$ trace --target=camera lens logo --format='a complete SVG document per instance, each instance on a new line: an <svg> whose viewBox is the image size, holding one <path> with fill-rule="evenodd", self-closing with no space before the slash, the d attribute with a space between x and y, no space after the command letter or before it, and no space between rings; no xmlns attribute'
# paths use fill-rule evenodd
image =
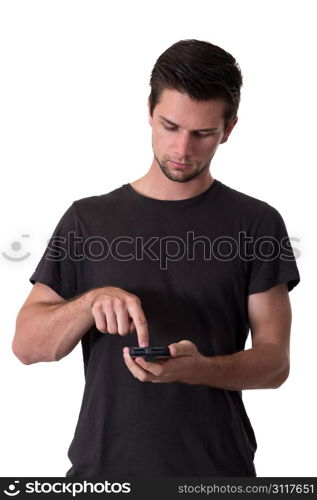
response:
<svg viewBox="0 0 317 500"><path fill-rule="evenodd" d="M11 256L4 252L2 252L2 254L6 259L11 261L16 262L22 261L26 259L31 255L29 251L25 254L21 256ZM14 252L18 252L21 250L22 246L20 242L18 241L14 241L11 245L11 250ZM27 238L31 235L25 234L21 236L23 237L21 238Z"/></svg>
<svg viewBox="0 0 317 500"><path fill-rule="evenodd" d="M9 496L15 496L19 494L20 492L20 490L16 490L16 488L15 484L10 484L7 489L11 491L4 490L4 493ZM17 481L14 481L14 483L19 483L18 479Z"/></svg>

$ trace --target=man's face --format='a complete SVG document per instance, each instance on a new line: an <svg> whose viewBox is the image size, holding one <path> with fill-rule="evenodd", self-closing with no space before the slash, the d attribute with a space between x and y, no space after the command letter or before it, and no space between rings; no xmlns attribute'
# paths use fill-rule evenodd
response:
<svg viewBox="0 0 317 500"><path fill-rule="evenodd" d="M165 89L162 93L159 103L155 106L152 118L149 114L149 122L152 127L152 145L155 159L165 176L169 179L176 182L188 182L207 170L219 144L226 141L237 120L234 120L224 131L224 116L225 102L219 98L205 101L194 101L187 95L171 89Z"/></svg>

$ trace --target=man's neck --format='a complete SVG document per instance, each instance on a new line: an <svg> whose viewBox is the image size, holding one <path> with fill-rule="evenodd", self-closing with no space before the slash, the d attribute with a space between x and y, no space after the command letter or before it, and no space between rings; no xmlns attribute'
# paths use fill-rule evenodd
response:
<svg viewBox="0 0 317 500"><path fill-rule="evenodd" d="M140 194L154 199L163 200L180 200L194 197L205 191L210 187L214 180L209 171L203 172L195 178L187 182L177 182L169 179L159 170L152 165L149 171L142 177L130 183L133 189Z"/></svg>

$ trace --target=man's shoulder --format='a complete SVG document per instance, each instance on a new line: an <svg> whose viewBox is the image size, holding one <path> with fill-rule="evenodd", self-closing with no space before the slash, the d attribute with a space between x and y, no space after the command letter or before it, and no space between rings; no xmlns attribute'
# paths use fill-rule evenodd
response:
<svg viewBox="0 0 317 500"><path fill-rule="evenodd" d="M225 219L242 227L252 228L256 228L263 224L270 225L281 222L282 216L278 209L262 199L257 198L239 190L228 186L222 183L222 195L219 208Z"/></svg>
<svg viewBox="0 0 317 500"><path fill-rule="evenodd" d="M123 185L109 192L98 195L94 195L78 199L73 202L75 208L82 210L96 209L100 209L104 207L114 205L123 201L125 189L125 185Z"/></svg>
<svg viewBox="0 0 317 500"><path fill-rule="evenodd" d="M274 207L273 207L263 200L250 195L237 189L231 187L221 182L222 188L222 198L223 202L226 206L232 213L236 212L237 214L246 213L250 214L258 215L262 214L268 210L272 210L275 211Z"/></svg>
<svg viewBox="0 0 317 500"><path fill-rule="evenodd" d="M257 198L239 190L229 186L221 182L224 194L232 203L257 207L264 208L267 204L267 202L261 199Z"/></svg>

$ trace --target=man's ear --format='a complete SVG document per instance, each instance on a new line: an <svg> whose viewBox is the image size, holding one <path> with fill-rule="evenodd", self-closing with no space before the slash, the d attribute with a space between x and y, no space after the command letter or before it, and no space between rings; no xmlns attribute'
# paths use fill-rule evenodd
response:
<svg viewBox="0 0 317 500"><path fill-rule="evenodd" d="M152 125L152 117L150 111L150 100L148 100L148 120L151 127Z"/></svg>
<svg viewBox="0 0 317 500"><path fill-rule="evenodd" d="M236 117L227 127L224 133L223 137L220 142L220 144L225 143L228 139L232 131L238 120L238 117Z"/></svg>

